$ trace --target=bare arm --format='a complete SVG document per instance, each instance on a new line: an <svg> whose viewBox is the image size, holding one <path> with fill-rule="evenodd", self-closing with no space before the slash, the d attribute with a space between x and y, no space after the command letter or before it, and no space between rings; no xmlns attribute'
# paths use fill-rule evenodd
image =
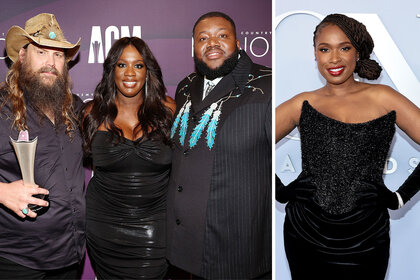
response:
<svg viewBox="0 0 420 280"><path fill-rule="evenodd" d="M297 127L299 121L301 110L302 104L307 94L302 93L285 102L281 104L276 108L275 115L275 131L276 143L288 134L295 128Z"/></svg>
<svg viewBox="0 0 420 280"><path fill-rule="evenodd" d="M408 99L406 97L389 87L384 86L383 90L385 94L381 94L381 101L384 107L389 111L396 110L396 122L399 128L403 130L410 138L418 144L420 144L420 109Z"/></svg>

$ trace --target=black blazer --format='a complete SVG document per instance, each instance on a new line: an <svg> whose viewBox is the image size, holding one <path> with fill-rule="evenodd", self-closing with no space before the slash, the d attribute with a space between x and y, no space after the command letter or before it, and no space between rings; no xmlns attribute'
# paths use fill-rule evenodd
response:
<svg viewBox="0 0 420 280"><path fill-rule="evenodd" d="M184 145L180 144L180 128L179 122L173 137L174 149L172 168L168 194L167 235L167 257L172 264L196 275L206 278L252 278L271 271L271 76L271 69L253 63L243 50L236 68L223 78L206 98L202 101L203 77L194 73L185 78L178 86L176 94L177 116L181 108L191 100L191 104ZM208 144L207 124L195 146L190 147L191 135L205 113L213 103L222 107L214 139L214 144L210 148Z"/></svg>

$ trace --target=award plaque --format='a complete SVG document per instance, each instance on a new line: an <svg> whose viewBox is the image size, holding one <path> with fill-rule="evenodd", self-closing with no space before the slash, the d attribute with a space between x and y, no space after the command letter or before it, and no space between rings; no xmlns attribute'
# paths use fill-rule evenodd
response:
<svg viewBox="0 0 420 280"><path fill-rule="evenodd" d="M34 140L29 140L29 135L27 131L20 131L18 140L13 140L10 136L10 140L15 151L19 164L21 171L23 182L35 184L34 177L34 167L35 155L37 144L37 136ZM28 204L28 208L35 212L37 212L46 207L44 207L32 204ZM48 195L38 194L33 196L38 198L48 200Z"/></svg>

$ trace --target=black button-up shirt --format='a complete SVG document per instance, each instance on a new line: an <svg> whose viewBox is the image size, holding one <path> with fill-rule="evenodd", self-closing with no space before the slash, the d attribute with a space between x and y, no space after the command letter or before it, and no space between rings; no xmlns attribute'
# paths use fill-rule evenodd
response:
<svg viewBox="0 0 420 280"><path fill-rule="evenodd" d="M35 269L46 270L62 268L78 262L83 258L85 251L85 208L84 185L84 170L82 164L82 150L80 132L76 131L73 139L66 135L64 125L56 130L53 124L46 118L41 119L31 106L27 106L27 122L30 140L38 136L35 160L35 182L40 186L49 190L50 205L48 211L34 219L22 219L0 204L0 256L22 265ZM11 127L13 116L7 103L0 111L0 181L7 183L22 179L21 173L15 153L9 139L9 135L14 139L18 139L18 132L15 127ZM80 108L82 101L74 95L76 108Z"/></svg>

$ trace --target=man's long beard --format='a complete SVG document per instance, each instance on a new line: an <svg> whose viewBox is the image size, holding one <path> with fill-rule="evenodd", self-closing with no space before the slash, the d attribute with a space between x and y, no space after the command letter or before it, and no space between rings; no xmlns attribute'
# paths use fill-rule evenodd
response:
<svg viewBox="0 0 420 280"><path fill-rule="evenodd" d="M29 63L25 61L21 66L19 70L19 77L18 86L23 92L26 104L30 104L38 110L51 117L54 117L54 123L57 125L64 121L62 114L63 107L66 97L66 92L68 85L68 80L67 78L68 72L65 66L62 75L53 67L45 66L35 72L31 71ZM54 82L50 84L46 84L41 76L42 72L48 72L56 74Z"/></svg>
<svg viewBox="0 0 420 280"><path fill-rule="evenodd" d="M223 64L215 69L212 69L207 66L203 60L199 60L194 54L194 60L196 71L200 74L206 77L207 79L212 80L216 78L224 76L228 74L233 71L233 70L236 66L238 62L238 59L239 49L235 49L235 50L223 63Z"/></svg>

